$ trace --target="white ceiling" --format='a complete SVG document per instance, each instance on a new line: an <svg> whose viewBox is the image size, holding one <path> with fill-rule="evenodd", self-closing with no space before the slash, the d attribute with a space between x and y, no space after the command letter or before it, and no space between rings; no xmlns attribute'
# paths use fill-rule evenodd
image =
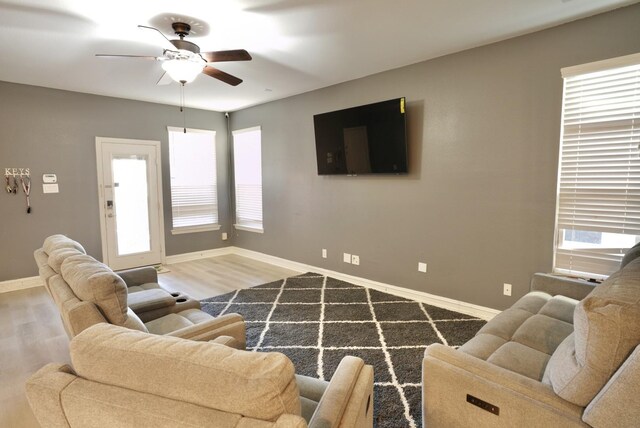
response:
<svg viewBox="0 0 640 428"><path fill-rule="evenodd" d="M179 84L155 86L163 72L159 62L136 59L115 59L95 58L95 53L149 55L158 56L163 53L153 32L137 29L138 24L160 27L170 36L170 19L187 19L202 34L188 38L206 51L245 48L253 57L253 61L236 63L218 63L217 67L245 80L238 87L232 87L206 76L200 76L185 88L186 106L219 111L231 111L350 80L549 27L637 2L631 0L252 0L0 0L0 80L102 95L177 105L179 101Z"/></svg>

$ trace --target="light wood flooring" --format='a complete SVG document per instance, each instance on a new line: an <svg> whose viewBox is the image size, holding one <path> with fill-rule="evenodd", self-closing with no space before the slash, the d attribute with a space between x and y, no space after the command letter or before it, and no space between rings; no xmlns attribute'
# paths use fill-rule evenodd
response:
<svg viewBox="0 0 640 428"><path fill-rule="evenodd" d="M50 362L70 363L68 345L69 341L61 323L57 309L44 288L39 287L0 294L0 428L30 428L39 426L29 407L25 394L24 384L29 377L40 368ZM187 293L198 300L226 293L241 288L246 288L301 273L235 255L226 255L217 257L169 265L170 272L159 274L159 282L166 288Z"/></svg>

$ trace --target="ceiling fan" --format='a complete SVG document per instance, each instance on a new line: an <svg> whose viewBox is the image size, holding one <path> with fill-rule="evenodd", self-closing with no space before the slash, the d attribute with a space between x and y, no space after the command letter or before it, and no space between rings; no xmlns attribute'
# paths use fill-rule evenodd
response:
<svg viewBox="0 0 640 428"><path fill-rule="evenodd" d="M253 59L245 49L207 52L200 52L199 45L183 39L191 32L191 25L181 22L173 22L172 27L179 39L169 40L161 31L156 28L142 25L138 25L139 28L157 31L162 37L163 55L158 57L152 56L95 54L99 57L110 57L141 58L161 61L165 73L156 84L161 85L171 83L167 76L183 85L192 81L201 73L217 79L232 86L237 86L243 80L211 66L213 62L246 61Z"/></svg>

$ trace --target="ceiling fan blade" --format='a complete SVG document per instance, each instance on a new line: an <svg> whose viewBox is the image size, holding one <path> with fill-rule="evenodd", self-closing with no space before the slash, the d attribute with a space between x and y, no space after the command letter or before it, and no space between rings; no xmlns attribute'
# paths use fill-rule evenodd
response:
<svg viewBox="0 0 640 428"><path fill-rule="evenodd" d="M165 50L171 50L175 52L176 48L166 36L159 30L153 27L141 25L138 25L138 28L149 30L152 30L158 33L163 38L157 37L157 41L161 42L161 47Z"/></svg>
<svg viewBox="0 0 640 428"><path fill-rule="evenodd" d="M237 61L247 61L252 59L251 55L247 51L243 49L233 50L220 51L206 52L200 54L207 62L214 62Z"/></svg>
<svg viewBox="0 0 640 428"><path fill-rule="evenodd" d="M148 59L157 60L158 58L159 57L151 56L131 55L123 55L103 54L95 54L96 57L105 57L126 58L137 58Z"/></svg>
<svg viewBox="0 0 640 428"><path fill-rule="evenodd" d="M242 83L243 80L210 66L205 66L202 73L226 83L233 86L237 86L238 84Z"/></svg>
<svg viewBox="0 0 640 428"><path fill-rule="evenodd" d="M173 82L173 80L168 73L165 72L160 78L157 82L156 85L167 85Z"/></svg>

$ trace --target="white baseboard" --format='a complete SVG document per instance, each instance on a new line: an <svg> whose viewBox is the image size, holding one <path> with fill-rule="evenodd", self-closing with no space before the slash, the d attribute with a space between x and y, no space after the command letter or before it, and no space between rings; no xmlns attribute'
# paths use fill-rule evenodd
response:
<svg viewBox="0 0 640 428"><path fill-rule="evenodd" d="M330 270L273 256L258 252L235 247L228 247L233 249L233 253L242 256L292 270L302 272L315 272L358 285L432 305L477 317L482 319L489 320L502 311L473 304L393 285L383 283Z"/></svg>
<svg viewBox="0 0 640 428"><path fill-rule="evenodd" d="M37 287L44 286L41 278L36 276L36 277L21 278L21 279L2 281L0 283L0 293L2 293L20 290Z"/></svg>
<svg viewBox="0 0 640 428"><path fill-rule="evenodd" d="M224 255L233 253L233 247L225 247L221 248L168 256L165 257L165 264L171 264L195 260ZM30 277L26 278L21 278L13 280L0 281L0 293L15 291L44 285L39 277Z"/></svg>
<svg viewBox="0 0 640 428"><path fill-rule="evenodd" d="M502 311L494 309L406 288L379 282L293 261L262 253L233 246L216 249L166 256L165 263L169 265L184 262L231 254L235 254L302 273L311 271L362 286L447 309L484 319L489 320ZM31 277L0 282L0 293L35 287L44 285L39 277Z"/></svg>
<svg viewBox="0 0 640 428"><path fill-rule="evenodd" d="M167 265L184 262L207 258L230 254L234 253L234 247L230 246L214 249L201 251L168 256L165 257L165 262Z"/></svg>

